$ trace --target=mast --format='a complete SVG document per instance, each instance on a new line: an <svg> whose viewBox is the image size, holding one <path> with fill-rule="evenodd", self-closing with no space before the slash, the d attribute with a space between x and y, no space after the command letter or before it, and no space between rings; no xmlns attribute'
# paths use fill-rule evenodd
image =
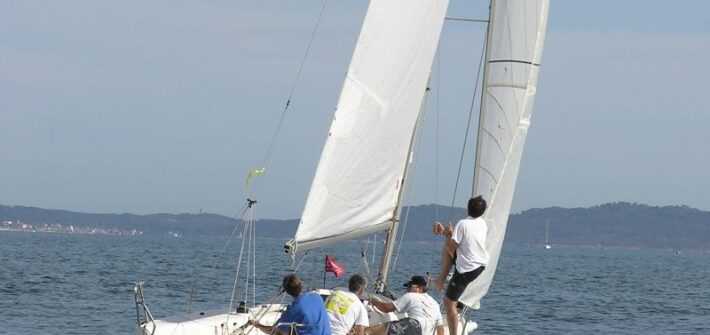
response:
<svg viewBox="0 0 710 335"><path fill-rule="evenodd" d="M381 260L378 277L375 286L375 290L378 294L384 292L386 285L386 281L388 274L393 250L399 225L399 216L401 208L404 191L410 164L412 163L414 151L422 120L423 112L425 109L430 91L428 84L420 106L415 128L411 137L403 174L395 208L392 217L392 223L390 227L387 231L387 237L385 242L385 246Z"/></svg>

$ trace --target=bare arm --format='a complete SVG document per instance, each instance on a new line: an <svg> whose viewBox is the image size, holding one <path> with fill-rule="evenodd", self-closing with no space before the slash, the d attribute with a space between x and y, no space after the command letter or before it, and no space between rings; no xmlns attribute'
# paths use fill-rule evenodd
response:
<svg viewBox="0 0 710 335"><path fill-rule="evenodd" d="M269 326L260 324L257 320L250 320L249 323L250 324L255 328L267 334L286 335L287 333L277 327L273 326Z"/></svg>
<svg viewBox="0 0 710 335"><path fill-rule="evenodd" d="M393 312L397 310L396 309L393 303L389 302L384 302L379 300L375 298L373 298L369 300L370 304L371 304L381 311L385 313Z"/></svg>
<svg viewBox="0 0 710 335"><path fill-rule="evenodd" d="M360 325L354 325L352 329L351 334L358 335L365 335L365 328L367 327Z"/></svg>
<svg viewBox="0 0 710 335"><path fill-rule="evenodd" d="M436 328L436 335L444 335L444 329L443 325L438 325Z"/></svg>
<svg viewBox="0 0 710 335"><path fill-rule="evenodd" d="M449 236L445 241L445 245L444 247L447 254L452 258L453 258L455 252L459 244L455 241Z"/></svg>

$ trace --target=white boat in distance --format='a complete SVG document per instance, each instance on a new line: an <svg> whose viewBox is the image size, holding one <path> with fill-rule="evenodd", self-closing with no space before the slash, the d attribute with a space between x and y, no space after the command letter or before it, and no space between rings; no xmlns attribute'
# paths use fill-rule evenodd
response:
<svg viewBox="0 0 710 335"><path fill-rule="evenodd" d="M297 231L286 245L287 252L297 254L307 250L383 231L388 232L374 294L385 293L404 186L414 149L422 113L426 106L429 76L447 11L448 0L372 0L369 5L335 111L330 128ZM467 288L459 301L467 307L479 308L481 300L487 293L495 272L503 241L535 95L548 11L548 0L491 0L486 41L482 91L472 195L482 195L489 203L484 217L489 226L487 242L490 262L483 274ZM263 304L231 306L229 310L188 314L155 320L143 301L142 283L136 286L136 303L140 334L208 335L245 334L264 335L259 330L247 325L248 319L259 319L261 324L274 324L284 309L284 304ZM394 313L384 314L372 309L369 314L371 326L400 317ZM461 332L471 332L477 325L460 313ZM319 290L322 295L330 294L328 290Z"/></svg>

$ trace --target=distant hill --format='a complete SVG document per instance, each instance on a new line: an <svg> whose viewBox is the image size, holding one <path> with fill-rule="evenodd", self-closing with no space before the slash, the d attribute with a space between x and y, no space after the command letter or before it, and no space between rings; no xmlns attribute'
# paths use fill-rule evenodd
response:
<svg viewBox="0 0 710 335"><path fill-rule="evenodd" d="M550 244L565 245L592 245L682 249L710 249L710 212L702 211L684 206L669 206L659 207L619 202L584 208L564 208L556 207L528 210L510 216L505 243L534 245L543 243L545 222L549 221ZM156 214L146 215L124 214L90 214L59 210L19 206L0 206L0 221L6 226L8 221L26 223L34 227L52 225L94 228L115 231L140 231L151 236L176 232L183 236L222 236L230 234L237 224L240 230L243 222L225 216L213 214ZM440 239L430 233L431 223L438 218L441 222L456 221L465 215L465 209L430 205L404 207L401 217L403 223L407 217L407 225L401 225L406 241L432 241ZM295 231L298 220L276 220L262 219L256 222L258 235L287 239L291 237Z"/></svg>
<svg viewBox="0 0 710 335"><path fill-rule="evenodd" d="M545 221L549 220L549 236L551 244L621 246L684 249L710 249L710 212L702 211L685 206L651 206L629 203L619 202L584 208L564 208L556 207L541 209L531 209L510 217L507 239L518 243L537 244L544 242L544 231Z"/></svg>
<svg viewBox="0 0 710 335"><path fill-rule="evenodd" d="M543 245L545 236L545 222L549 220L549 238L551 244L564 245L588 245L683 249L710 249L710 212L702 211L684 206L667 206L661 207L619 202L584 208L565 208L555 207L539 209L531 209L510 216L506 234L505 243ZM451 218L454 223L465 215L465 209L443 207L432 205L412 206L405 234L405 240L422 241L430 241L437 238L430 233L431 224L438 213L439 221L445 222ZM402 213L403 220L407 208Z"/></svg>

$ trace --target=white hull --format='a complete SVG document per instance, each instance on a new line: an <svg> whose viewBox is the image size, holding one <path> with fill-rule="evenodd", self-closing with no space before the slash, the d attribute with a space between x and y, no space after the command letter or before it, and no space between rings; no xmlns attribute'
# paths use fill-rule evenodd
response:
<svg viewBox="0 0 710 335"><path fill-rule="evenodd" d="M262 335L266 334L252 327L242 328L253 316L263 312L264 315L262 323L266 324L275 322L280 315L285 305L270 305L260 306L249 309L249 313L224 313L224 311L212 311L190 314L177 315L163 320L158 320L150 321L142 325L138 332L139 335L147 335L151 334L158 335L206 335L239 334L243 332L247 334Z"/></svg>
<svg viewBox="0 0 710 335"><path fill-rule="evenodd" d="M268 335L252 326L246 326L250 319L258 319L262 325L274 325L287 305L283 304L266 304L249 308L243 313L225 313L219 310L177 315L165 319L149 321L141 325L137 332L137 335ZM370 324L374 325L396 320L406 315L398 313L383 313L373 308L366 302ZM463 330L462 334L468 334L474 331L478 326L476 322L471 320L462 320L458 328ZM330 290L320 290L317 292L323 296L330 294ZM388 300L378 295L379 300ZM449 334L446 328L444 333Z"/></svg>

